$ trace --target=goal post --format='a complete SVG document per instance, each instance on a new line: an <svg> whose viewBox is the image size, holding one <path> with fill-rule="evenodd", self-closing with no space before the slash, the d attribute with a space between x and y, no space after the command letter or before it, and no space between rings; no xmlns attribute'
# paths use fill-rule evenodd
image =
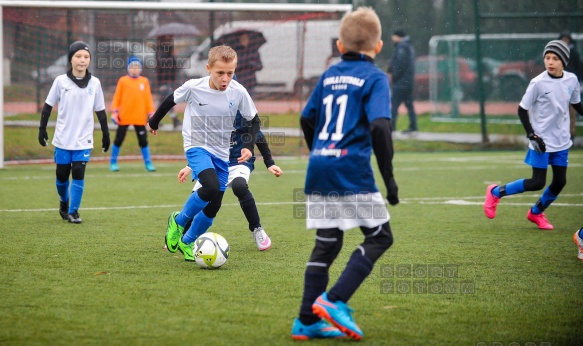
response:
<svg viewBox="0 0 583 346"><path fill-rule="evenodd" d="M0 0L0 16L2 20L0 31L0 51L3 61L0 77L2 88L0 95L0 168L4 168L6 151L5 132L6 116L16 113L39 113L53 79L68 69L67 48L73 41L82 40L90 44L92 55L90 72L101 80L107 104L111 101L117 80L126 73L126 60L131 55L137 55L144 63L143 75L149 78L155 102L159 99L165 89L159 78L162 64L157 52L163 45L162 38L171 40L177 73L174 89L190 78L201 77L201 65L206 64L205 50L224 34L243 29L261 31L263 43L256 42L264 67L256 73L258 83L254 97L260 100L272 100L282 106L291 103L300 103L317 79L336 55L333 42L337 39L339 20L354 7L350 4L324 4L216 3L121 1L17 1ZM178 30L192 30L161 32L164 26L174 23L182 25Z"/></svg>

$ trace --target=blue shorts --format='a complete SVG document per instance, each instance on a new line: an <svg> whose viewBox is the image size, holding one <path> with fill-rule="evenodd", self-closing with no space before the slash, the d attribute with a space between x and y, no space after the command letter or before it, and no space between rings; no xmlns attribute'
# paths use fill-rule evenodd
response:
<svg viewBox="0 0 583 346"><path fill-rule="evenodd" d="M202 148L191 148L185 152L188 163L188 165L192 170L192 180L198 180L198 174L204 170L210 168L215 170L219 179L220 185L220 191L225 191L227 187L229 172L229 163L218 158Z"/></svg>
<svg viewBox="0 0 583 346"><path fill-rule="evenodd" d="M534 168L547 169L549 165L554 166L559 166L568 167L568 149L556 152L550 153L547 152L543 153L538 153L530 148L526 155L524 162Z"/></svg>
<svg viewBox="0 0 583 346"><path fill-rule="evenodd" d="M55 148L54 153L54 160L56 164L70 164L73 162L86 162L90 161L90 157L91 149L77 150L70 150Z"/></svg>

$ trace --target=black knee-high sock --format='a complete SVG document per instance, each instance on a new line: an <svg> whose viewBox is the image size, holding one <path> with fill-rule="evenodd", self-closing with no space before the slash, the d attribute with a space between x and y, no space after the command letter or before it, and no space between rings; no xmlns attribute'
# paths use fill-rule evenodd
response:
<svg viewBox="0 0 583 346"><path fill-rule="evenodd" d="M318 271L306 270L304 281L304 291L299 316L300 321L305 325L310 325L319 321L321 319L312 312L312 306L317 297L326 291L326 289L329 279L328 271Z"/></svg>
<svg viewBox="0 0 583 346"><path fill-rule="evenodd" d="M338 280L328 293L328 299L333 302L339 300L346 303L352 296L365 279L372 271L374 264L369 258L363 255L361 251L358 248L351 256L344 270Z"/></svg>
<svg viewBox="0 0 583 346"><path fill-rule="evenodd" d="M249 224L249 228L252 232L256 228L261 226L260 219L255 201L253 196L251 192L248 192L243 198L239 199L240 206Z"/></svg>

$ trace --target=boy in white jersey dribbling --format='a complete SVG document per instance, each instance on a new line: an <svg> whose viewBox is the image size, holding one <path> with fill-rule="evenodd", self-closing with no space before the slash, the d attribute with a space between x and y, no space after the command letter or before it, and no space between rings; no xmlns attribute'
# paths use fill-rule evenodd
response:
<svg viewBox="0 0 583 346"><path fill-rule="evenodd" d="M53 107L58 103L58 114L52 143L55 148L54 153L54 160L56 164L56 186L60 199L59 213L61 217L69 222L78 224L82 222L78 212L83 194L84 188L84 177L86 165L89 160L94 141L93 137L94 125L93 111L96 113L102 130L102 151L106 153L110 146L110 140L103 93L99 79L91 75L87 69L91 60L90 48L86 42L76 41L69 48L68 57L72 67L67 73L59 76L54 80L41 113L38 139L41 146L46 146L48 141L47 125ZM69 182L69 176L73 177L71 182Z"/></svg>
<svg viewBox="0 0 583 346"><path fill-rule="evenodd" d="M539 199L528 211L526 216L528 220L536 224L539 229L552 230L554 227L545 216L544 212L557 198L559 194L566 184L566 177L568 161L568 151L572 144L570 126L571 119L569 113L570 104L578 113L583 114L583 106L580 99L580 87L577 78L574 74L564 70L569 61L570 50L564 42L559 40L553 40L546 45L543 54L546 71L532 79L518 107L518 114L530 142L524 162L532 167L532 177L527 179L521 179L499 186L494 184L487 186L484 207L484 212L488 218L493 219L496 215L496 208L501 198L507 196L530 191L539 191L545 187L548 165L552 168L553 175L551 183L544 191Z"/></svg>
<svg viewBox="0 0 583 346"><path fill-rule="evenodd" d="M181 211L172 213L168 219L166 238L167 249L171 252L181 251L187 261L194 261L192 250L195 239L208 230L220 208L223 196L227 186L229 171L229 155L231 134L238 110L244 119L249 122L249 134L246 138L239 162L245 162L253 156L253 150L259 130L260 123L256 108L249 94L244 87L233 79L237 62L237 53L229 46L217 46L210 49L207 67L210 76L197 79L191 79L178 88L164 100L148 123L150 132L156 136L160 121L176 103L187 102L182 128L183 144L188 165L192 169L193 177L203 186L190 195ZM183 234L184 228L192 219L191 227Z"/></svg>

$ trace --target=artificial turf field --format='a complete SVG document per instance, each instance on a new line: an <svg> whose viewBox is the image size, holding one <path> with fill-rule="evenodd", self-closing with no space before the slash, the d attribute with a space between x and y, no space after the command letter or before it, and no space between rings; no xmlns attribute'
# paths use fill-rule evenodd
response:
<svg viewBox="0 0 583 346"><path fill-rule="evenodd" d="M268 173L260 161L249 182L265 228L274 244L266 253L257 250L235 196L228 189L222 207L211 230L223 235L230 243L230 259L220 270L203 270L162 248L168 214L181 208L193 185L177 183L176 176L183 162L156 162L157 172L148 174L139 161L120 162L121 172L111 173L105 163L89 162L86 173L85 191L80 211L84 223L76 225L60 220L53 165L9 165L0 171L0 298L0 344L13 345L167 345L190 344L231 345L295 345L290 336L292 322L299 309L305 264L313 246L314 231L305 230L301 194L307 161L302 158L275 158L285 175L277 179ZM524 217L539 194L527 193L502 199L495 220L486 219L482 210L485 187L491 183L504 183L530 176L530 168L523 163L524 151L497 152L397 153L394 162L401 203L389 208L395 243L379 260L373 272L349 302L355 319L364 332L363 345L583 345L583 261L577 261L573 232L583 226L583 151L570 152L567 187L546 214L556 230L540 231ZM331 270L331 283L336 279L354 248L362 241L359 229L347 232L343 250ZM344 344L350 340L317 340L313 344Z"/></svg>

